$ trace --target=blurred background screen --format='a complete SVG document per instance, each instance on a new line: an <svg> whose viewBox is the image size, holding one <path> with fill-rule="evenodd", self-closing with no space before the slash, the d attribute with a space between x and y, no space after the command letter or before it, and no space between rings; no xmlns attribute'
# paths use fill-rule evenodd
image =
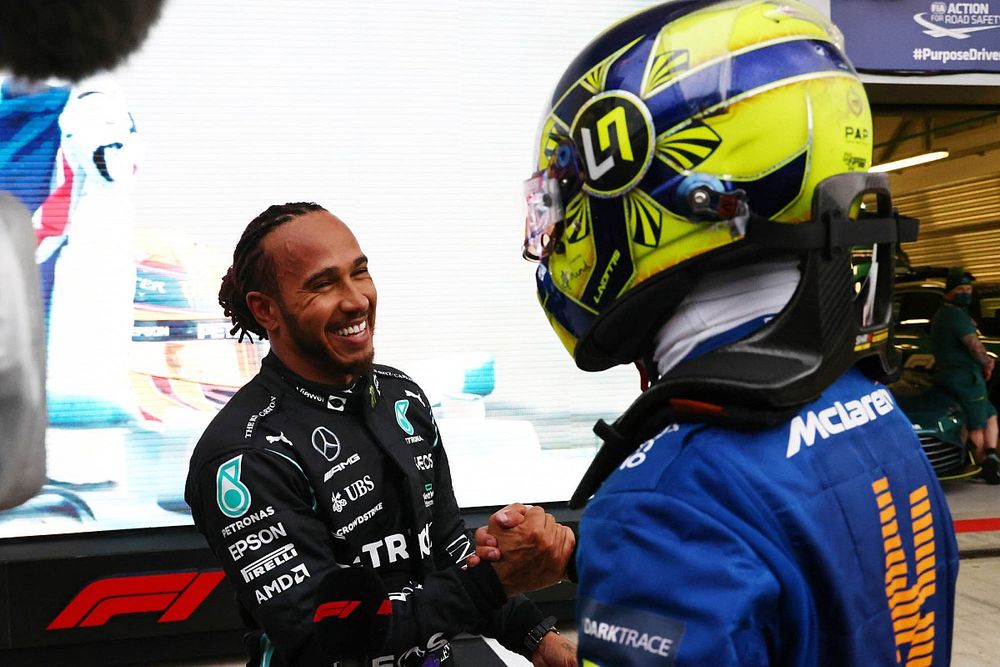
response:
<svg viewBox="0 0 1000 667"><path fill-rule="evenodd" d="M236 343L216 301L219 283L245 224L271 203L316 201L349 223L365 250L380 295L375 360L412 374L430 396L449 453L459 504L466 507L567 500L595 451L594 421L619 415L638 392L637 374L627 367L596 375L579 372L548 326L534 296L534 266L520 259L523 224L522 182L533 170L534 141L548 95L571 59L598 31L649 2L556 2L295 2L171 0L141 50L115 71L68 85L55 80L27 88L13 79L4 80L0 109L6 127L2 188L17 195L33 214L46 317L49 423L46 439L48 483L35 498L0 515L0 537L122 529L191 523L182 490L190 452L205 425L258 367L267 343Z"/></svg>

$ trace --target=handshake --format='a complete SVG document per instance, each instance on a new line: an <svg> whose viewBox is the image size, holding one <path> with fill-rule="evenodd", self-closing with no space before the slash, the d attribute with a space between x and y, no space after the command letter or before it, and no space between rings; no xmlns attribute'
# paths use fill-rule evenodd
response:
<svg viewBox="0 0 1000 667"><path fill-rule="evenodd" d="M483 561L489 561L496 572L507 595L510 596L547 587L567 578L567 569L574 554L576 539L571 529L556 522L553 516L544 512L543 508L515 503L507 506L492 515L487 526L480 527L475 533L476 553L468 559L467 564L471 568Z"/></svg>

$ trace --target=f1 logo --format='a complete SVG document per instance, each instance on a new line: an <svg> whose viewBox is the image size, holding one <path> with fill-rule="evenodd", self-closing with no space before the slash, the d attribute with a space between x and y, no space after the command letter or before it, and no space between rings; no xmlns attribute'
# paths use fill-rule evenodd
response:
<svg viewBox="0 0 1000 667"><path fill-rule="evenodd" d="M313 622L316 623L328 617L347 618L360 604L361 600L341 600L324 603L317 607L314 617Z"/></svg>
<svg viewBox="0 0 1000 667"><path fill-rule="evenodd" d="M341 600L324 603L318 606L314 615L313 622L316 623L326 618L333 617L344 619L348 618L357 608L361 604L361 600ZM392 614L391 600L384 599L376 612L376 616L386 616Z"/></svg>
<svg viewBox="0 0 1000 667"><path fill-rule="evenodd" d="M89 584L75 596L47 627L48 630L103 626L114 616L129 614L164 611L156 623L185 621L207 597L224 577L222 570L201 571L190 571L165 574L118 577L98 580Z"/></svg>

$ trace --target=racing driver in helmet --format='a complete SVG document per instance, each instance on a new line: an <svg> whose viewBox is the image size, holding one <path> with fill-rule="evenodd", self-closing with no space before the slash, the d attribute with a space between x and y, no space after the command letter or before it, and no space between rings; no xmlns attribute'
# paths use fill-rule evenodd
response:
<svg viewBox="0 0 1000 667"><path fill-rule="evenodd" d="M616 422L594 428L604 443L570 503L584 510L577 549L579 655L583 665L946 665L950 661L957 551L952 522L941 490L908 420L882 384L899 366L891 335L891 293L896 246L916 238L917 222L894 212L884 174L869 174L873 121L864 89L844 51L840 33L825 17L795 0L675 0L632 15L603 32L578 55L556 86L542 126L535 174L526 181L527 217L524 256L537 262L538 299L553 329L581 369L592 372L636 362L648 387ZM851 267L861 259L870 267L862 280Z"/></svg>

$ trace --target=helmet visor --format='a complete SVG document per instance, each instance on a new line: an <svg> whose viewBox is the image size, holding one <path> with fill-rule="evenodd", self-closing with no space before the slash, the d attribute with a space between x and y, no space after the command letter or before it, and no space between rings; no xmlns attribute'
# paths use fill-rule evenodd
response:
<svg viewBox="0 0 1000 667"><path fill-rule="evenodd" d="M564 210L558 177L548 169L537 172L524 182L524 192L526 204L525 237L521 256L530 261L540 261L549 255L555 246L564 216Z"/></svg>

